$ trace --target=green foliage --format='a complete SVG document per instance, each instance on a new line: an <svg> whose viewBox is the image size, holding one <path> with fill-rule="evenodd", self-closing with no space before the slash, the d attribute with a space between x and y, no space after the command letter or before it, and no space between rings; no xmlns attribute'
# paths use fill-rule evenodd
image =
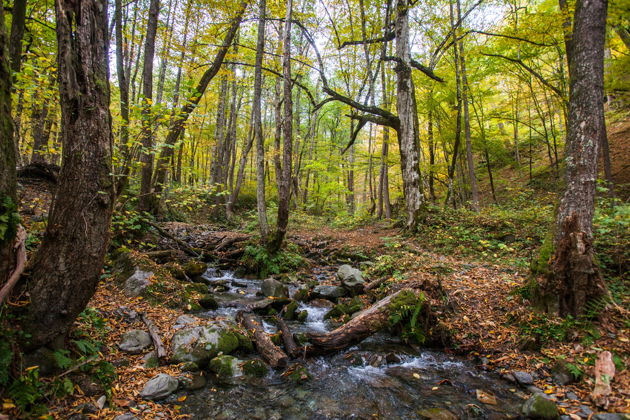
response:
<svg viewBox="0 0 630 420"><path fill-rule="evenodd" d="M0 202L0 243L10 240L15 236L20 219L16 205L10 197L4 195Z"/></svg>
<svg viewBox="0 0 630 420"><path fill-rule="evenodd" d="M424 293L417 296L403 296L397 301L392 301L388 322L391 328L399 329L401 338L405 343L414 342L420 344L424 343L426 338L422 326L418 323L418 319L421 312L422 306L425 300Z"/></svg>
<svg viewBox="0 0 630 420"><path fill-rule="evenodd" d="M10 340L4 340L5 337L0 336L4 339L0 343L0 386L3 387L7 385L9 381L10 375L10 369L14 354L11 348Z"/></svg>
<svg viewBox="0 0 630 420"><path fill-rule="evenodd" d="M614 277L621 276L628 271L628 261L630 261L630 204L621 202L619 199L609 198L604 194L598 200L597 206L593 221L594 235L594 246L600 266L606 275L610 277ZM598 188L602 193L606 193L606 189Z"/></svg>
<svg viewBox="0 0 630 420"><path fill-rule="evenodd" d="M244 254L241 258L240 262L248 271L257 275L258 277L263 278L274 274L278 274L298 269L304 264L304 259L299 253L299 249L297 245L291 243L287 243L286 247L277 253L272 255L264 246L252 244L246 246Z"/></svg>
<svg viewBox="0 0 630 420"><path fill-rule="evenodd" d="M139 237L146 232L149 226L147 223L152 217L146 213L142 213L135 210L123 207L115 211L112 216L112 220L111 224L112 228L112 243L115 247L119 247L123 245L132 243L134 239Z"/></svg>

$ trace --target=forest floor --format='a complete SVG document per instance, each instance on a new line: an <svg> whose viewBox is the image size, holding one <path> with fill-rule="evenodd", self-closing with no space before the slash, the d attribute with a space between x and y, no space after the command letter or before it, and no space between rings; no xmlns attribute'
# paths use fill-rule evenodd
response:
<svg viewBox="0 0 630 420"><path fill-rule="evenodd" d="M605 409L596 407L589 398L594 386L593 371L597 356L606 349L614 355L617 372L613 382L606 412L630 412L630 327L628 315L627 270L610 281L620 306L597 307L593 319L562 319L536 312L528 299L529 266L535 256L551 220L553 196L545 197L538 206L531 206L531 193L523 192L512 210L493 210L480 216L462 212L431 214L426 229L417 236L405 235L388 223L370 221L368 225L294 216L288 239L299 250L303 263L297 271L305 275L317 270L331 274L323 282L332 282L336 267L343 263L366 267L364 273L368 279L383 278L382 293L405 287L439 290L441 295L433 295L430 304L439 310L440 323L450 331L451 341L442 351L468 356L481 369L501 373L509 380L512 371L524 371L532 374L535 387L556 401L561 411L572 419L587 418ZM142 419L184 418L179 409L186 397L167 405L141 399L139 394L144 384L159 372L176 376L187 375L180 366L166 363L156 367L145 367L142 355L130 355L117 350L121 335L131 328L145 328L140 319L126 320L120 311L143 313L157 324L168 349L176 318L191 311L189 304L201 296L167 275L172 284L159 283L160 291L152 298L129 298L122 293L110 260L98 289L89 306L100 322L84 317L77 322L77 327L102 345L97 357L114 365L116 376L109 392L88 378L73 378L73 393L63 398L49 397L48 405L54 418L87 418L112 419L124 413L132 413ZM42 232L51 195L44 181L28 181L20 189L23 221L29 232ZM618 182L630 183L627 159L630 154L630 121L624 120L611 129L611 150L614 173ZM166 223L161 226L183 241L197 240L219 231L222 238L250 235L244 228L228 230L224 227L196 224ZM140 258L155 249L178 248L177 244L153 231L146 231L126 245ZM29 239L29 250L37 249L38 234ZM1 412L12 409L13 401L4 400ZM107 395L108 403L103 406L102 395ZM132 225L122 217L124 228ZM566 380L557 381L560 373Z"/></svg>

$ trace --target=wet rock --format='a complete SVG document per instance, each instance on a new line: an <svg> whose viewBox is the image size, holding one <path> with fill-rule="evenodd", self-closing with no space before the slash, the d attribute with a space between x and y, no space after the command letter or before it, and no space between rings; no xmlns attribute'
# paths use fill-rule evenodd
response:
<svg viewBox="0 0 630 420"><path fill-rule="evenodd" d="M310 293L310 289L308 288L300 288L294 293L293 298L294 299L298 301L306 301L308 298Z"/></svg>
<svg viewBox="0 0 630 420"><path fill-rule="evenodd" d="M103 396L99 397L96 403L96 407L97 406L99 410L102 410L105 406L107 402L107 396L105 395L101 395Z"/></svg>
<svg viewBox="0 0 630 420"><path fill-rule="evenodd" d="M354 295L362 293L365 285L365 281L362 276L360 270L354 268L346 264L340 266L336 276L338 281L340 281L341 285Z"/></svg>
<svg viewBox="0 0 630 420"><path fill-rule="evenodd" d="M214 310L218 309L218 303L216 299L210 294L204 294L198 301L199 305L203 308L209 310Z"/></svg>
<svg viewBox="0 0 630 420"><path fill-rule="evenodd" d="M208 267L205 273L205 276L209 278L222 278L223 276L223 272L219 269L215 267Z"/></svg>
<svg viewBox="0 0 630 420"><path fill-rule="evenodd" d="M180 382L185 389L190 391L200 389L206 386L207 382L206 376L205 376L204 372L197 372L190 377L182 376L178 378Z"/></svg>
<svg viewBox="0 0 630 420"><path fill-rule="evenodd" d="M521 371L515 371L511 373L513 374L512 375L519 384L524 386L533 385L534 381L532 375L527 372Z"/></svg>
<svg viewBox="0 0 630 420"><path fill-rule="evenodd" d="M429 409L422 409L417 412L423 418L434 420L456 420L459 418L448 410L441 408L433 408Z"/></svg>
<svg viewBox="0 0 630 420"><path fill-rule="evenodd" d="M575 393L571 392L567 392L566 397L567 399L572 400L578 400L578 396Z"/></svg>
<svg viewBox="0 0 630 420"><path fill-rule="evenodd" d="M386 354L385 359L388 364L396 364L401 362L401 360L399 356L398 356L394 353L391 352Z"/></svg>
<svg viewBox="0 0 630 420"><path fill-rule="evenodd" d="M261 291L264 296L269 297L281 297L285 298L288 297L288 289L286 285L272 278L268 278L263 281L261 287Z"/></svg>
<svg viewBox="0 0 630 420"><path fill-rule="evenodd" d="M621 413L599 413L599 414L592 415L591 420L628 420L630 419L630 415Z"/></svg>
<svg viewBox="0 0 630 420"><path fill-rule="evenodd" d="M206 273L207 268L207 264L203 262L194 260L189 260L183 267L185 274L192 279L195 279Z"/></svg>
<svg viewBox="0 0 630 420"><path fill-rule="evenodd" d="M304 382L310 380L312 376L311 375L305 366L299 363L295 363L287 368L287 369L283 375L293 382Z"/></svg>
<svg viewBox="0 0 630 420"><path fill-rule="evenodd" d="M209 364L209 368L212 372L216 373L219 378L225 379L240 375L242 372L239 365L239 361L236 357L228 355L221 355L210 360Z"/></svg>
<svg viewBox="0 0 630 420"><path fill-rule="evenodd" d="M238 348L240 343L238 335L234 331L234 326L224 322L214 322L203 326L189 327L175 333L171 341L172 359L176 362L194 362L198 364L202 364L217 356L219 353L228 354Z"/></svg>
<svg viewBox="0 0 630 420"><path fill-rule="evenodd" d="M126 414L119 415L114 418L114 420L137 420L137 417L130 413L124 413Z"/></svg>
<svg viewBox="0 0 630 420"><path fill-rule="evenodd" d="M177 379L167 374L161 373L150 379L145 385L139 395L144 399L153 400L159 400L165 398L177 390L179 383Z"/></svg>
<svg viewBox="0 0 630 420"><path fill-rule="evenodd" d="M268 373L269 369L266 363L259 359L253 359L247 361L243 363L242 368L243 373L249 376L264 377Z"/></svg>
<svg viewBox="0 0 630 420"><path fill-rule="evenodd" d="M525 417L532 419L546 420L549 419L555 419L559 418L558 410L554 402L547 399L543 395L535 393L523 404L522 413Z"/></svg>
<svg viewBox="0 0 630 420"><path fill-rule="evenodd" d="M121 341L118 345L120 350L131 354L137 354L141 352L152 344L152 341L149 333L145 331L141 330L132 330L123 334Z"/></svg>
<svg viewBox="0 0 630 420"><path fill-rule="evenodd" d="M284 309L283 318L287 320L293 320L296 318L296 314L298 306L298 304L296 301L292 301L284 307Z"/></svg>
<svg viewBox="0 0 630 420"><path fill-rule="evenodd" d="M159 366L159 360L155 351L152 351L148 353L143 357L144 362L143 367L148 369L153 368L155 368Z"/></svg>
<svg viewBox="0 0 630 420"><path fill-rule="evenodd" d="M332 308L335 304L329 300L325 299L315 299L311 301L310 300L310 305L314 307L321 308Z"/></svg>
<svg viewBox="0 0 630 420"><path fill-rule="evenodd" d="M308 311L304 310L298 313L296 317L297 321L301 322L305 322L307 320L308 316Z"/></svg>
<svg viewBox="0 0 630 420"><path fill-rule="evenodd" d="M181 370L185 372L196 372L200 370L199 366L194 362L187 362L182 365Z"/></svg>
<svg viewBox="0 0 630 420"><path fill-rule="evenodd" d="M333 301L341 297L346 296L347 292L345 288L339 286L319 285L314 288L312 295L317 298L327 299Z"/></svg>
<svg viewBox="0 0 630 420"><path fill-rule="evenodd" d="M338 318L343 315L351 315L361 310L363 305L361 301L357 296L354 299L347 303L341 303L334 306L324 317L324 319Z"/></svg>
<svg viewBox="0 0 630 420"><path fill-rule="evenodd" d="M138 268L136 268L134 273L130 277L125 280L123 291L128 297L136 297L142 295L146 290L151 283L150 279L155 273L148 271L144 271Z"/></svg>
<svg viewBox="0 0 630 420"><path fill-rule="evenodd" d="M555 383L562 386L567 385L574 382L577 378L570 372L567 365L565 361L561 360L557 360L552 369L552 378Z"/></svg>

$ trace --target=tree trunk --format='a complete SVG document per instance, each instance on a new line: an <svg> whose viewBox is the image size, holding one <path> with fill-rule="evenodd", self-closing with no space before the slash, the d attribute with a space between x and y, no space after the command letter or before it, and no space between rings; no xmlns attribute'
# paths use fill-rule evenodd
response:
<svg viewBox="0 0 630 420"><path fill-rule="evenodd" d="M244 326L251 335L258 351L268 362L272 368L284 368L288 363L288 356L278 347L272 342L265 330L262 324L253 314L240 311L237 314L236 318L239 323Z"/></svg>
<svg viewBox="0 0 630 420"><path fill-rule="evenodd" d="M125 67L124 43L123 30L122 5L122 0L115 0L115 31L116 53L116 69L119 89L121 122L120 127L120 142L123 158L122 166L119 171L120 179L117 183L116 192L119 196L128 184L128 177L130 170L131 158L130 154L129 141L129 81Z"/></svg>
<svg viewBox="0 0 630 420"><path fill-rule="evenodd" d="M292 100L291 59L292 0L286 0L286 16L284 25L283 82L283 108L284 112L283 119L283 156L281 181L278 187L278 207L276 233L274 238L270 245L270 250L273 254L281 248L285 236L289 218L289 209L292 169L292 139L293 135Z"/></svg>
<svg viewBox="0 0 630 420"><path fill-rule="evenodd" d="M406 229L415 230L422 210L423 202L420 179L418 141L418 134L416 128L416 110L414 106L414 91L410 61L409 32L408 13L409 9L408 0L397 0L397 15L395 24L396 40L396 55L400 60L395 69L397 76L397 110L400 121L400 127L398 131L398 140L400 149L403 185L407 214Z"/></svg>
<svg viewBox="0 0 630 420"><path fill-rule="evenodd" d="M24 37L27 0L14 0L12 10L12 20L9 44L9 56L12 73L19 73L21 68L22 56L22 41Z"/></svg>
<svg viewBox="0 0 630 420"><path fill-rule="evenodd" d="M261 103L262 103L262 64L265 45L265 30L266 0L260 0L259 5L259 13L258 34L255 63L254 86L252 110L252 116L253 132L256 143L256 168L257 190L256 189L258 218L261 239L261 243L266 245L269 234L269 229L267 219L267 212L265 198L265 171L264 140L262 128Z"/></svg>
<svg viewBox="0 0 630 420"><path fill-rule="evenodd" d="M598 150L606 131L604 114L603 69L603 60L606 26L607 0L578 0L576 4L573 33L571 39L571 49L568 54L570 70L570 87L568 129L566 156L566 189L561 198L556 217L554 240L554 252L551 262L551 273L541 287L548 309L567 315L577 316L586 310L588 301L599 298L607 292L594 259L592 224L597 175Z"/></svg>
<svg viewBox="0 0 630 420"><path fill-rule="evenodd" d="M16 257L13 247L13 243L17 232L19 217L17 213L16 174L16 158L13 137L13 121L11 117L11 87L12 83L10 61L7 46L7 37L4 24L4 9L0 6L0 57L0 217L0 232L4 232L0 236L0 286L8 280L16 262Z"/></svg>
<svg viewBox="0 0 630 420"><path fill-rule="evenodd" d="M31 119L34 125L32 130L33 144L31 159L31 163L37 162L42 163L46 163L45 150L48 144L49 133L46 130L46 126L48 121L49 105L49 101L43 100L41 104L34 104L34 108Z"/></svg>
<svg viewBox="0 0 630 420"><path fill-rule="evenodd" d="M464 115L464 123L467 163L468 174L471 190L471 202L473 210L479 211L479 195L477 182L475 174L471 138L469 103L469 90L465 60L464 46L463 39L458 42L459 46L459 55L461 67L461 72L462 96ZM457 0L457 17L459 22L461 19L461 11L460 0Z"/></svg>
<svg viewBox="0 0 630 420"><path fill-rule="evenodd" d="M153 132L154 128L152 112L153 86L153 69L155 50L155 44L160 0L151 0L150 4L145 42L143 70L143 94L142 129L141 138L143 150L141 157L142 166L139 205L139 210L154 213L156 209L156 199L152 192L153 160Z"/></svg>
<svg viewBox="0 0 630 420"><path fill-rule="evenodd" d="M99 280L110 233L110 222L114 195L111 171L112 145L109 86L107 19L107 0L84 0L80 2L68 0L57 0L55 4L57 30L60 101L62 114L61 133L63 148L62 167L44 238L33 259L28 289L31 303L28 308L28 330L33 335L28 346L35 348L65 338L77 315L83 310L95 291Z"/></svg>

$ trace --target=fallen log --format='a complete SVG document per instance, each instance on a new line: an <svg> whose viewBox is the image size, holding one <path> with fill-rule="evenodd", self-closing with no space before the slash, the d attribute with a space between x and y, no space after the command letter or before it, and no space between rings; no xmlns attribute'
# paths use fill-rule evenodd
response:
<svg viewBox="0 0 630 420"><path fill-rule="evenodd" d="M240 310L237 314L236 319L250 334L260 354L265 358L272 368L283 368L287 366L289 358L281 349L272 342L262 325L254 315Z"/></svg>
<svg viewBox="0 0 630 420"><path fill-rule="evenodd" d="M367 292L378 287L385 282L388 278L389 277L380 277L368 283L364 286L364 291Z"/></svg>
<svg viewBox="0 0 630 420"><path fill-rule="evenodd" d="M342 326L330 332L324 334L310 333L306 335L313 347L309 349L309 353L322 353L340 350L359 342L371 335L391 325L390 317L402 308L408 306L414 307L421 298L421 293L413 289L405 288L377 302L370 307L358 313L348 322Z"/></svg>
<svg viewBox="0 0 630 420"><path fill-rule="evenodd" d="M182 247L183 251L192 256L196 258L200 258L200 254L194 250L191 246L187 244L183 241L177 238L156 224L146 220L146 223L153 227L163 236L171 240L172 240L176 243L181 247Z"/></svg>
<svg viewBox="0 0 630 420"><path fill-rule="evenodd" d="M155 348L157 355L158 359L162 359L166 357L166 350L161 339L159 330L155 324L143 313L141 313L141 318L147 327Z"/></svg>
<svg viewBox="0 0 630 420"><path fill-rule="evenodd" d="M281 336L285 346L287 352L292 358L296 358L301 354L300 349L296 343L292 333L284 320L281 316L276 316L276 322L280 331L281 331Z"/></svg>

